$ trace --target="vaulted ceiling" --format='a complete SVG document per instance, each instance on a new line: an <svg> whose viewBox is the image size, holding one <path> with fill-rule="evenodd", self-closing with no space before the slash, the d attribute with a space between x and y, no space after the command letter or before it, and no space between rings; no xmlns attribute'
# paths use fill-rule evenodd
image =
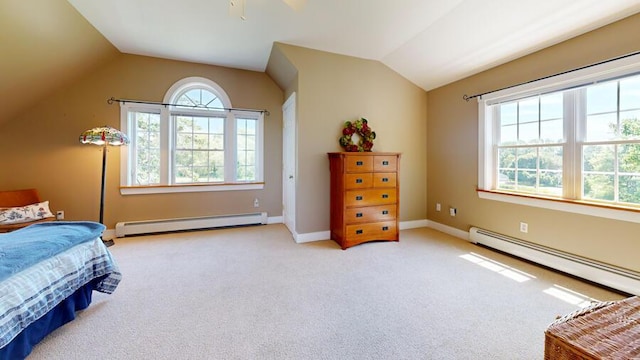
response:
<svg viewBox="0 0 640 360"><path fill-rule="evenodd" d="M0 111L0 123L17 114L20 110L120 52L260 71L265 71L273 41L380 61L425 90L430 90L546 47L639 12L640 0L483 0L307 0L302 8L295 10L280 0L245 0L244 20L229 12L229 0L108 0L1 0L0 5L0 94L4 101Z"/></svg>
<svg viewBox="0 0 640 360"><path fill-rule="evenodd" d="M114 0L106 1L84 0L68 0L93 25L122 52L264 71L274 41L368 59L379 60L425 90L432 89L570 38L640 11L640 1L635 0L407 0L304 0L305 4L297 12L281 0L232 0L236 3L245 3L243 20L229 13L229 0Z"/></svg>

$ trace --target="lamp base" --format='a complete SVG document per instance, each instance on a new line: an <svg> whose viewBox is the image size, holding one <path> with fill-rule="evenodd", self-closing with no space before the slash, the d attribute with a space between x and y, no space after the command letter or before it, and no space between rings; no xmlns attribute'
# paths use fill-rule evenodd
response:
<svg viewBox="0 0 640 360"><path fill-rule="evenodd" d="M104 239L102 240L105 246L108 247L113 246L115 244L113 240L112 239L108 240L104 240Z"/></svg>

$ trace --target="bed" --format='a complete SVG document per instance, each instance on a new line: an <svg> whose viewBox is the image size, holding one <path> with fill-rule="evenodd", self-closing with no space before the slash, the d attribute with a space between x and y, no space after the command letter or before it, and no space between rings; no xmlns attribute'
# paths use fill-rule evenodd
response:
<svg viewBox="0 0 640 360"><path fill-rule="evenodd" d="M77 311L87 308L91 302L91 295L94 290L110 294L115 290L121 279L121 275L115 262L100 237L105 228L102 224L91 222L61 222L55 221L35 224L9 233L0 234L0 359L22 359L29 355L33 347L48 334L68 322L73 320Z"/></svg>

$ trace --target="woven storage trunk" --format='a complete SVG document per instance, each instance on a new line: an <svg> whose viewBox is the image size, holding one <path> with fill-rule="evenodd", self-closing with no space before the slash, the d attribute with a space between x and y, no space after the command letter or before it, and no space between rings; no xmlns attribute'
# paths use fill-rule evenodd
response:
<svg viewBox="0 0 640 360"><path fill-rule="evenodd" d="M549 326L545 332L545 360L552 360L611 359L640 359L640 297L637 296L618 301L598 303L565 316L557 320Z"/></svg>

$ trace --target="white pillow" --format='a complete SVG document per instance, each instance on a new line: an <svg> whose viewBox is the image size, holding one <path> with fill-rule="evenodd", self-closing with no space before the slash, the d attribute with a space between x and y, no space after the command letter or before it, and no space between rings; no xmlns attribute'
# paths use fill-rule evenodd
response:
<svg viewBox="0 0 640 360"><path fill-rule="evenodd" d="M54 216L49 209L49 204L48 200L43 202L20 207L4 208L0 210L0 225L16 224L21 223L29 222L46 218L52 217Z"/></svg>

